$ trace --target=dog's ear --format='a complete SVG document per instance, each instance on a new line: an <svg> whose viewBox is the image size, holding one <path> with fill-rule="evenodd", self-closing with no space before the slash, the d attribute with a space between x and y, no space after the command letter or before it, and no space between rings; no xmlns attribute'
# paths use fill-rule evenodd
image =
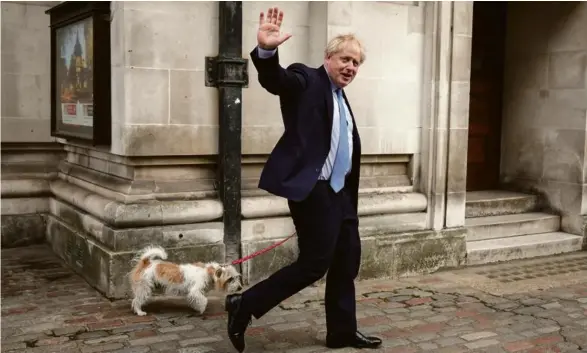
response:
<svg viewBox="0 0 587 353"><path fill-rule="evenodd" d="M223 272L223 268L221 267L217 269L215 273L215 276L218 278L220 278Z"/></svg>

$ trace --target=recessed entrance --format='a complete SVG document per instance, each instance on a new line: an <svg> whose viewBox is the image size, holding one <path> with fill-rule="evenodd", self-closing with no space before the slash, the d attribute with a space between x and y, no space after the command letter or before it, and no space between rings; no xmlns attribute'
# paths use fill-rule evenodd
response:
<svg viewBox="0 0 587 353"><path fill-rule="evenodd" d="M469 120L467 174L467 191L498 189L499 185L502 108L503 79L505 56L506 14L507 2L475 2L473 6L473 25L471 67Z"/></svg>

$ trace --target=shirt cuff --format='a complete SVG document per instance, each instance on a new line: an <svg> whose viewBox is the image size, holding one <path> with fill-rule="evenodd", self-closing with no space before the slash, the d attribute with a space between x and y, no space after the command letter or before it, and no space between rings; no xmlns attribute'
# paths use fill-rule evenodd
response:
<svg viewBox="0 0 587 353"><path fill-rule="evenodd" d="M264 59L266 59L271 57L274 55L275 55L277 48L276 48L272 50L266 50L261 48L257 46L257 51L259 58Z"/></svg>

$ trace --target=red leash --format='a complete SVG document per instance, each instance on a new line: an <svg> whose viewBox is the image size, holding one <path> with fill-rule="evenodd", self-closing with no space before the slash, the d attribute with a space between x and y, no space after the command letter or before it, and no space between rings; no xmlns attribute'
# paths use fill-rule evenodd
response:
<svg viewBox="0 0 587 353"><path fill-rule="evenodd" d="M249 260L255 257L271 250L281 245L296 235L296 232L295 232L283 240L273 244L270 246L264 249L258 251L252 254L237 260L232 261L230 265L236 265Z"/></svg>

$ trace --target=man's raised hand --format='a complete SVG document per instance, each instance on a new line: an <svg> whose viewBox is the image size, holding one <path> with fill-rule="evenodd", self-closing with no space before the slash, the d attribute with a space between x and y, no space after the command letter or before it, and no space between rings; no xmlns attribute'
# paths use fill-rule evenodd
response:
<svg viewBox="0 0 587 353"><path fill-rule="evenodd" d="M291 34L281 33L280 30L281 24L283 20L283 11L279 11L277 7L267 9L268 10L266 19L263 12L260 13L259 24L259 29L257 35L258 46L263 49L268 50L273 50L291 37Z"/></svg>

